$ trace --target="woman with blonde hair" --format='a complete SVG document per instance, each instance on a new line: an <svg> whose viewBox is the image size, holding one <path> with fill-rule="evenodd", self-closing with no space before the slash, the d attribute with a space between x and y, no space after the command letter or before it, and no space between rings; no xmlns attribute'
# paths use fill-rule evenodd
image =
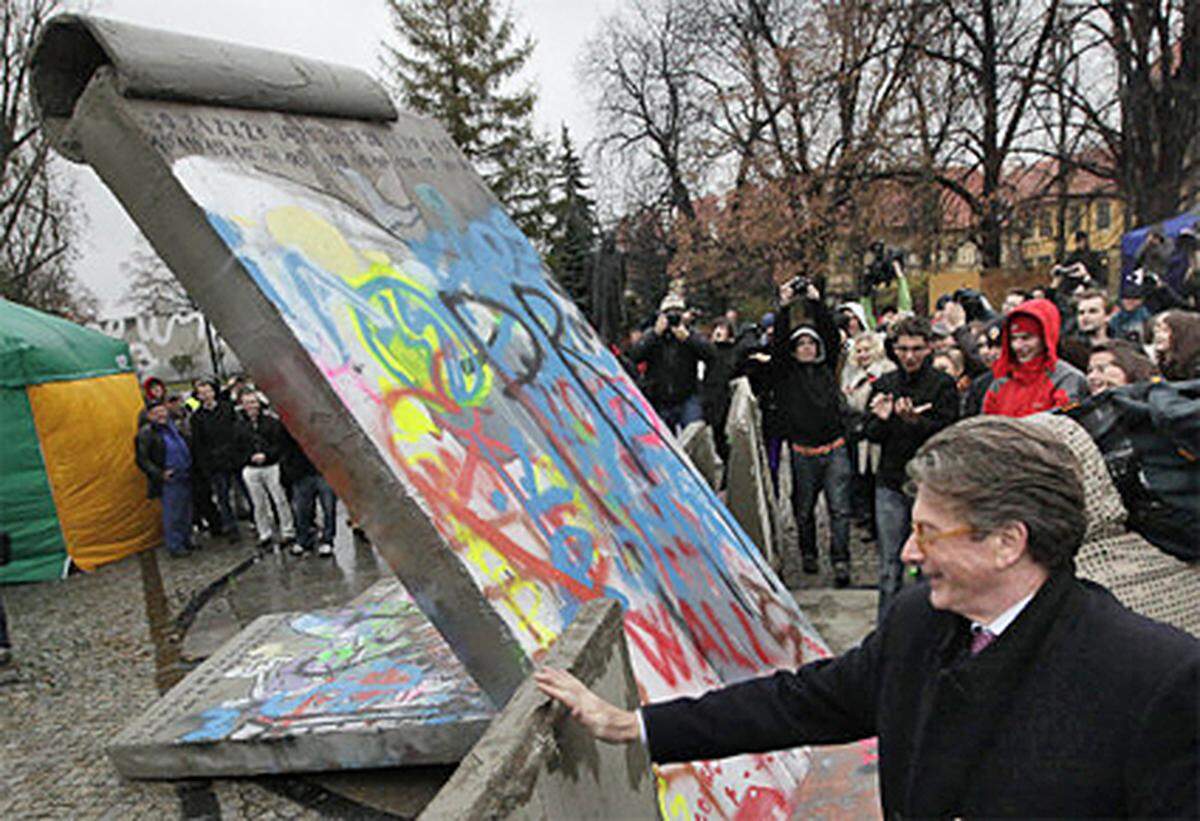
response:
<svg viewBox="0 0 1200 821"><path fill-rule="evenodd" d="M851 423L847 426L850 433L849 440L853 474L851 499L854 516L859 525L867 529L870 538L874 538L874 476L880 457L881 445L869 442L860 431L868 412L867 403L873 383L881 376L896 369L896 364L887 358L882 335L871 331L863 331L852 338L849 353L841 373L841 386L849 412Z"/></svg>

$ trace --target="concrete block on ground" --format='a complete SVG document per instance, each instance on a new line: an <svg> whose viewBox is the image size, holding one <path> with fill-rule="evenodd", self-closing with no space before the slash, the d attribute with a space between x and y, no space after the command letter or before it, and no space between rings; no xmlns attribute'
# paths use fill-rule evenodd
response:
<svg viewBox="0 0 1200 821"><path fill-rule="evenodd" d="M643 745L611 745L595 741L563 708L539 692L531 678L524 683L461 764L451 779L420 816L422 820L513 818L529 819L658 818L655 779ZM615 601L603 600L587 604L545 659L546 665L568 670L605 699L629 710L640 703L624 639L621 608Z"/></svg>
<svg viewBox="0 0 1200 821"><path fill-rule="evenodd" d="M107 752L120 774L133 778L178 778L374 768L410 764L456 763L481 735L495 710L435 629L397 583L375 585L347 608L261 616L195 670L114 740Z"/></svg>
<svg viewBox="0 0 1200 821"><path fill-rule="evenodd" d="M724 464L717 452L712 429L706 422L699 420L687 426L680 435L679 440L680 447L691 462L714 490L719 487L724 469Z"/></svg>
<svg viewBox="0 0 1200 821"><path fill-rule="evenodd" d="M729 445L729 457L725 466L726 476L726 503L736 520L769 561L773 558L775 525L769 470L767 466L758 405L747 379L741 378L733 382L733 391L726 429Z"/></svg>

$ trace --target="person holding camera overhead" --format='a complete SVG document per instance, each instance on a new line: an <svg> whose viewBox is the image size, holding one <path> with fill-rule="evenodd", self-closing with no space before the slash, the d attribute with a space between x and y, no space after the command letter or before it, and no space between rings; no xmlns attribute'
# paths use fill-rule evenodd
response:
<svg viewBox="0 0 1200 821"><path fill-rule="evenodd" d="M690 328L686 318L687 306L683 298L676 294L668 294L662 301L653 327L630 349L629 358L634 364L646 363L644 382L647 398L669 428L677 434L693 422L703 418L703 408L700 400L698 366L701 361L711 362L715 353L711 344Z"/></svg>
<svg viewBox="0 0 1200 821"><path fill-rule="evenodd" d="M830 555L836 586L845 588L850 582L849 566L850 498L852 472L846 440L844 420L845 401L837 377L839 336L837 328L815 285L803 276L781 285L768 367L778 406L780 430L790 447L793 476L792 503L799 536L797 552L784 551L783 579L791 587L799 586L794 567L798 556L804 574L818 573L818 557L814 511L819 492L824 491L831 524ZM810 320L792 327L790 318L792 302L803 295Z"/></svg>

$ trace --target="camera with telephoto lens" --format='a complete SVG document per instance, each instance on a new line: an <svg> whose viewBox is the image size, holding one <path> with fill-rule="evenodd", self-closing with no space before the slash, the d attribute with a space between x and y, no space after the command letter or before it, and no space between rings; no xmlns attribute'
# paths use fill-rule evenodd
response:
<svg viewBox="0 0 1200 821"><path fill-rule="evenodd" d="M668 328L675 328L681 326L683 321L683 312L671 310L665 314L667 322Z"/></svg>
<svg viewBox="0 0 1200 821"><path fill-rule="evenodd" d="M868 291L888 284L896 278L894 263L903 264L905 253L902 249L888 249L882 241L877 241L868 246L872 256L872 261L866 268L864 274L864 285Z"/></svg>

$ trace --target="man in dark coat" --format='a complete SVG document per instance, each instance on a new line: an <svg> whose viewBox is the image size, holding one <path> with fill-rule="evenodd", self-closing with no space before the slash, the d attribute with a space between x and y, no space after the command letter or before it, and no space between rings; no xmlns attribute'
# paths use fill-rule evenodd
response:
<svg viewBox="0 0 1200 821"><path fill-rule="evenodd" d="M882 376L874 383L867 405L869 409L863 429L866 439L881 445L880 464L876 474L875 505L879 558L879 610L880 618L904 583L900 551L909 531L912 501L903 491L905 464L927 439L956 420L959 412L959 396L953 378L931 367L932 330L928 321L919 317L907 317L894 324L891 332L893 353L899 365L898 369Z"/></svg>
<svg viewBox="0 0 1200 821"><path fill-rule="evenodd" d="M221 532L232 541L239 537L237 520L231 500L231 491L237 480L237 474L241 467L236 442L237 414L231 402L219 397L215 381L205 380L197 383L196 394L200 404L192 416L192 433L193 453L199 469L198 475L206 478L215 497L220 517Z"/></svg>
<svg viewBox="0 0 1200 821"><path fill-rule="evenodd" d="M803 293L796 292L790 282L780 288L780 307L776 317L769 366L780 419L780 431L788 443L792 472L792 507L797 525L798 543L796 554L783 550L783 580L792 588L801 584L795 566L797 558L804 573L818 573L818 552L815 521L815 507L819 495L824 493L830 520L830 561L838 588L849 584L850 487L852 472L845 435L845 403L837 378L839 334L815 284L807 284ZM791 327L791 304L803 296L809 320Z"/></svg>
<svg viewBox="0 0 1200 821"><path fill-rule="evenodd" d="M146 423L140 427L135 440L137 465L147 477L148 498L161 498L164 541L171 557L185 556L191 549L192 509L192 493L190 479L192 460L188 444L184 436L170 419L167 407L161 400L151 400L146 410Z"/></svg>
<svg viewBox="0 0 1200 821"><path fill-rule="evenodd" d="M693 422L702 419L703 412L699 391L699 363L711 361L714 353L711 344L688 326L686 306L682 298L675 295L669 295L663 299L654 326L629 350L629 358L635 364L646 363L644 382L647 397L666 425L677 434Z"/></svg>
<svg viewBox="0 0 1200 821"><path fill-rule="evenodd" d="M637 713L614 708L562 671L543 669L534 674L543 691L563 701L595 736L616 743L646 739L653 762L666 763L878 737L882 809L885 817L1194 817L1198 816L1200 643L1190 635L1130 612L1101 586L1075 578L1073 558L1085 535L1084 496L1076 462L1066 446L1031 422L979 416L942 432L924 444L908 468L917 489L913 533L903 551L906 562L923 568L928 584L902 593L877 630L848 653L690 698L645 706Z"/></svg>
<svg viewBox="0 0 1200 821"><path fill-rule="evenodd" d="M281 480L280 460L284 451L286 432L278 417L263 412L259 395L253 390L246 390L240 396L242 414L236 425L235 443L243 478L249 490L254 509L254 517L259 548L268 548L278 534L281 546L290 547L296 537L291 507L284 492ZM273 506L280 525L277 532L272 514Z"/></svg>

